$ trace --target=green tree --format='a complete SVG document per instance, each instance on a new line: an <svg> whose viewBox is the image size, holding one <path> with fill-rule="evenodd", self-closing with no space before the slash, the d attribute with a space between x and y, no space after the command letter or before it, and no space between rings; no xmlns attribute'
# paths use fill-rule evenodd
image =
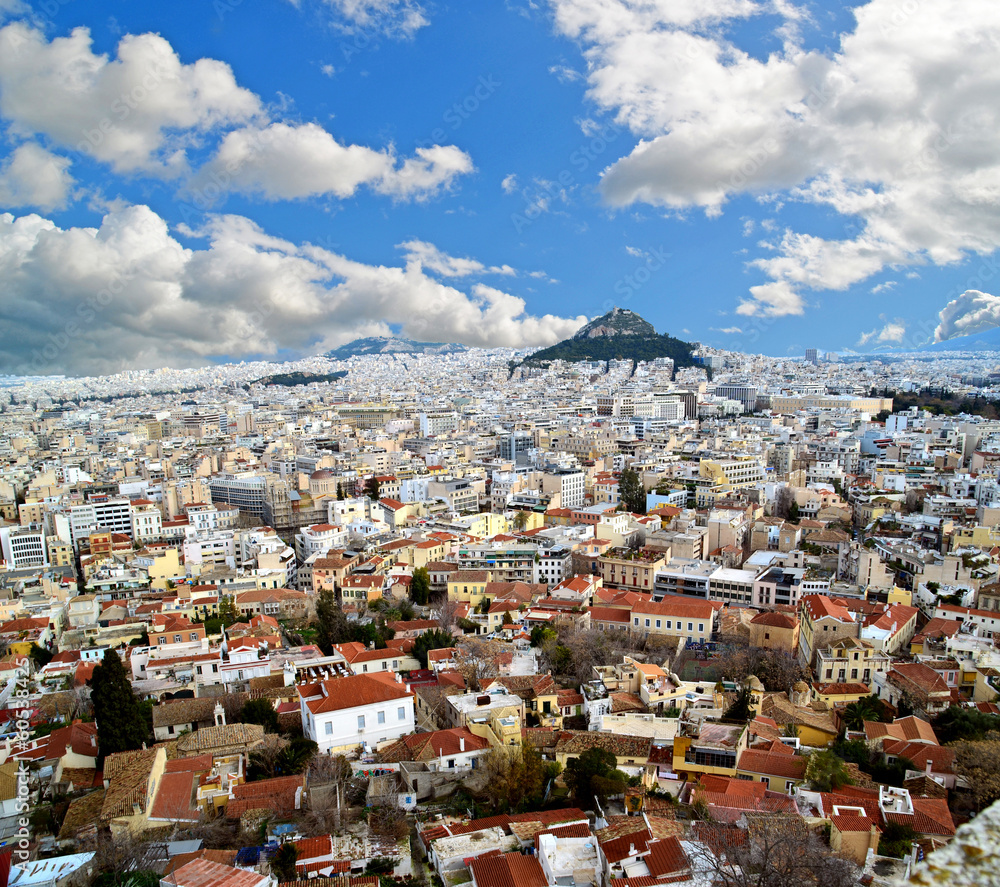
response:
<svg viewBox="0 0 1000 887"><path fill-rule="evenodd" d="M787 521L793 524L798 524L800 521L800 509L798 503L793 500L789 507Z"/></svg>
<svg viewBox="0 0 1000 887"><path fill-rule="evenodd" d="M544 645L548 642L553 641L557 638L557 634L555 630L546 626L541 625L537 625L532 628L530 635L531 641L531 646L536 647L540 647Z"/></svg>
<svg viewBox="0 0 1000 887"><path fill-rule="evenodd" d="M737 692L736 697L730 706L724 711L723 716L724 720L737 721L746 721L750 720L752 716L751 707L751 690L749 684L744 684Z"/></svg>
<svg viewBox="0 0 1000 887"><path fill-rule="evenodd" d="M333 645L338 644L350 639L351 628L332 590L326 589L320 592L316 606L316 617L314 623L317 644L326 655L331 655Z"/></svg>
<svg viewBox="0 0 1000 887"><path fill-rule="evenodd" d="M345 498L344 488L342 483L338 482L336 490L336 497L337 501L343 501Z"/></svg>
<svg viewBox="0 0 1000 887"><path fill-rule="evenodd" d="M420 663L422 668L426 669L428 661L428 651L453 647L456 640L452 634L443 629L433 629L424 632L415 639L412 654Z"/></svg>
<svg viewBox="0 0 1000 887"><path fill-rule="evenodd" d="M519 510L515 515L513 519L513 524L516 529L523 531L527 525L529 518L529 516L527 512L523 510Z"/></svg>
<svg viewBox="0 0 1000 887"><path fill-rule="evenodd" d="M621 472L618 487L619 492L620 510L638 514L646 514L646 493L640 476L635 469L628 467Z"/></svg>
<svg viewBox="0 0 1000 887"><path fill-rule="evenodd" d="M31 645L28 655L38 669L44 668L53 659L53 653L33 642Z"/></svg>
<svg viewBox="0 0 1000 887"><path fill-rule="evenodd" d="M817 750L810 755L805 774L805 778L810 784L811 789L817 791L830 792L844 785L854 783L843 759L837 756L831 749Z"/></svg>
<svg viewBox="0 0 1000 887"><path fill-rule="evenodd" d="M241 615L236 605L235 596L225 595L219 601L218 615L223 627L228 627L236 622L240 621Z"/></svg>
<svg viewBox="0 0 1000 887"><path fill-rule="evenodd" d="M884 827L879 840L878 855L902 859L910 853L913 843L919 836L915 830L909 825L896 822L887 822Z"/></svg>
<svg viewBox="0 0 1000 887"><path fill-rule="evenodd" d="M105 652L102 662L96 666L88 683L91 689L91 700L97 725L101 758L113 753L138 749L149 738L138 698L134 694L129 677L119 656L112 648Z"/></svg>
<svg viewBox="0 0 1000 887"><path fill-rule="evenodd" d="M959 740L980 740L993 731L1000 731L1000 716L984 713L976 709L953 705L936 717L932 724L938 738L942 745Z"/></svg>
<svg viewBox="0 0 1000 887"><path fill-rule="evenodd" d="M373 501L377 501L380 496L380 484L377 476L373 476L366 482L366 492L369 498Z"/></svg>
<svg viewBox="0 0 1000 887"><path fill-rule="evenodd" d="M430 579L429 572L426 567L419 567L414 570L409 589L410 598L413 603L419 606L426 606L429 600L430 594Z"/></svg>
<svg viewBox="0 0 1000 887"><path fill-rule="evenodd" d="M262 698L248 700L243 706L240 713L240 721L244 723L262 725L267 733L278 733L278 715L270 701Z"/></svg>
<svg viewBox="0 0 1000 887"><path fill-rule="evenodd" d="M301 774L308 769L310 762L318 751L317 743L303 737L295 737L282 749L278 756L276 771L278 776Z"/></svg>
<svg viewBox="0 0 1000 887"><path fill-rule="evenodd" d="M880 698L874 695L870 695L847 705L842 712L841 719L847 729L854 731L863 729L864 721L884 722L891 719L887 708Z"/></svg>
<svg viewBox="0 0 1000 887"><path fill-rule="evenodd" d="M504 611L502 619L502 625L505 626L513 625L514 621L509 611Z"/></svg>
<svg viewBox="0 0 1000 887"><path fill-rule="evenodd" d="M617 758L609 751L596 747L588 749L579 756L568 761L564 775L564 780L571 793L576 806L586 809L592 805L595 797L603 803L608 796L622 793L627 785L627 776L617 768Z"/></svg>
<svg viewBox="0 0 1000 887"><path fill-rule="evenodd" d="M290 882L296 880L297 849L293 843L283 843L270 859L271 874L275 877L278 883Z"/></svg>

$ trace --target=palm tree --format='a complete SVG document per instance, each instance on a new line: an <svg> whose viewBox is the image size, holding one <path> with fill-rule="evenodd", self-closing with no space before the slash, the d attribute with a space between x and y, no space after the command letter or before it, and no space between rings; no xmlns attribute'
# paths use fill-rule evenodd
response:
<svg viewBox="0 0 1000 887"><path fill-rule="evenodd" d="M847 730L862 730L865 721L881 721L884 715L884 705L878 697L872 695L858 700L846 706L841 715L841 719Z"/></svg>

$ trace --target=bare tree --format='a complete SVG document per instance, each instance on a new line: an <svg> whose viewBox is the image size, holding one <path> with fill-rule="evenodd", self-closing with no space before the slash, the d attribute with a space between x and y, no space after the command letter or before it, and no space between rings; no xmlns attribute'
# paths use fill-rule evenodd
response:
<svg viewBox="0 0 1000 887"><path fill-rule="evenodd" d="M309 794L308 812L304 818L303 827L309 835L316 836L333 832L339 832L350 824L350 809L347 803L347 788L353 774L349 763L344 756L333 756L317 753L311 761L308 772Z"/></svg>
<svg viewBox="0 0 1000 887"><path fill-rule="evenodd" d="M501 668L501 655L507 651L506 645L499 642L483 638L471 637L462 640L456 654L456 668L463 676L469 689L475 691L481 690L484 684L499 676Z"/></svg>
<svg viewBox="0 0 1000 887"><path fill-rule="evenodd" d="M741 635L728 635L723 639L724 651L719 658L719 670L722 678L741 684L750 675L756 675L768 691L788 691L800 680L810 681L811 674L795 657L781 651L749 646L749 638Z"/></svg>
<svg viewBox="0 0 1000 887"><path fill-rule="evenodd" d="M117 883L123 883L126 875L131 872L156 868L166 857L166 848L160 843L143 840L140 833L126 830L116 835L102 828L96 832L92 839L80 844L81 851L93 850L95 854L93 861L94 868L97 872L112 875Z"/></svg>
<svg viewBox="0 0 1000 887"><path fill-rule="evenodd" d="M260 769L268 779L276 776L278 763L282 752L289 743L277 734L265 734L262 741L255 746L250 754L250 761L252 766Z"/></svg>
<svg viewBox="0 0 1000 887"><path fill-rule="evenodd" d="M579 683L592 680L594 666L620 662L623 656L633 654L643 649L645 645L643 638L628 631L601 631L597 629L584 629L571 625L565 625L560 628L557 638L550 639L541 646L544 662L552 673Z"/></svg>
<svg viewBox="0 0 1000 887"><path fill-rule="evenodd" d="M437 619L442 629L446 631L451 631L456 627L457 613L460 605L459 602L449 599L445 596L436 604L435 608L437 615Z"/></svg>
<svg viewBox="0 0 1000 887"><path fill-rule="evenodd" d="M841 855L833 854L823 840L798 817L768 814L746 814L745 828L738 828L720 823L699 823L697 861L710 875L711 882L718 887L804 887L809 884L818 887L854 887L857 882L857 867L853 861Z"/></svg>
<svg viewBox="0 0 1000 887"><path fill-rule="evenodd" d="M366 799L369 805L368 826L375 834L402 840L410 831L405 812L399 805L399 796L396 773L394 773L386 776L373 777Z"/></svg>
<svg viewBox="0 0 1000 887"><path fill-rule="evenodd" d="M794 501L794 495L790 486L784 485L777 489L772 510L773 516L783 520L789 517L791 506Z"/></svg>

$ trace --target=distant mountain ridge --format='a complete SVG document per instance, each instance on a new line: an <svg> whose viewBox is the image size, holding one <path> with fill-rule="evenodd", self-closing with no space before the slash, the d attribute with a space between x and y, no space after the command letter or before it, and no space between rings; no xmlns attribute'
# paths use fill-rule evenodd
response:
<svg viewBox="0 0 1000 887"><path fill-rule="evenodd" d="M469 350L465 345L444 343L425 343L398 337L366 337L354 340L322 355L328 359L343 360L352 357L382 354L442 354L461 353Z"/></svg>
<svg viewBox="0 0 1000 887"><path fill-rule="evenodd" d="M665 334L658 334L652 325L632 310L616 308L588 323L570 338L534 353L524 360L524 364L531 366L558 360L571 362L619 360L648 361L663 357L671 357L676 368L694 366L693 345Z"/></svg>
<svg viewBox="0 0 1000 887"><path fill-rule="evenodd" d="M969 335L956 337L939 342L930 343L921 347L922 351L942 352L947 351L1000 351L1000 327L995 327L976 332Z"/></svg>

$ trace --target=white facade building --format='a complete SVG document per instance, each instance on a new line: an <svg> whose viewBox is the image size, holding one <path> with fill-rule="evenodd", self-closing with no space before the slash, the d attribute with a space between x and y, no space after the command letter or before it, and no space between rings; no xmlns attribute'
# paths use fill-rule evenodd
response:
<svg viewBox="0 0 1000 887"><path fill-rule="evenodd" d="M414 695L407 685L402 683L391 672L374 675L352 675L299 686L303 732L306 737L316 742L321 753L361 746L373 750L381 743L399 738L415 731Z"/></svg>

